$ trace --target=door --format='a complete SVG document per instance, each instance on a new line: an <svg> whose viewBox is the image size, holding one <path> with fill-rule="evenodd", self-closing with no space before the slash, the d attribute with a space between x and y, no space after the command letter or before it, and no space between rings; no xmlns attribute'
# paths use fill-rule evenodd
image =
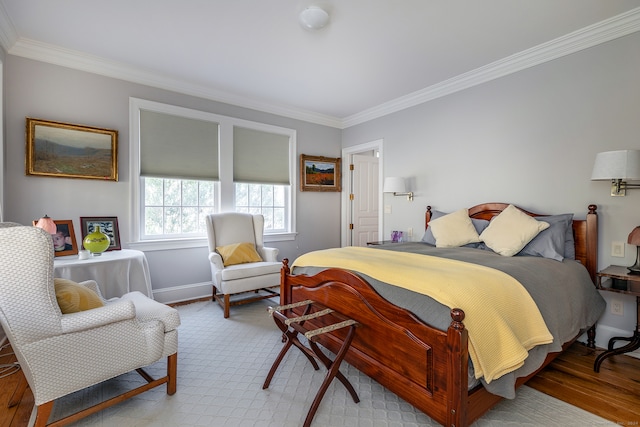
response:
<svg viewBox="0 0 640 427"><path fill-rule="evenodd" d="M379 205L379 159L373 155L354 154L352 157L351 177L352 189L350 198L351 210L351 244L354 246L366 246L367 242L379 241L378 231Z"/></svg>

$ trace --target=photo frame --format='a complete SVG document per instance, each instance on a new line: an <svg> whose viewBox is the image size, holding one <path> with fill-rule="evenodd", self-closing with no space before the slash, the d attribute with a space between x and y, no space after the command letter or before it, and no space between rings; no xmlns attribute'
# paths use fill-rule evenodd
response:
<svg viewBox="0 0 640 427"><path fill-rule="evenodd" d="M82 241L89 234L95 230L95 225L100 226L100 230L110 238L111 242L106 251L121 250L118 221L117 217L80 217L81 228L82 232Z"/></svg>
<svg viewBox="0 0 640 427"><path fill-rule="evenodd" d="M118 181L117 153L118 131L114 130L59 122L30 118L26 117L26 175L53 177L93 179L112 181Z"/></svg>
<svg viewBox="0 0 640 427"><path fill-rule="evenodd" d="M76 239L72 220L53 220L57 228L56 234L52 235L54 250L54 254L56 257L61 256L74 255L78 254L78 247ZM32 221L32 225L36 226L37 220Z"/></svg>
<svg viewBox="0 0 640 427"><path fill-rule="evenodd" d="M320 156L312 156L301 154L300 159L300 191L341 192L341 158L332 158Z"/></svg>

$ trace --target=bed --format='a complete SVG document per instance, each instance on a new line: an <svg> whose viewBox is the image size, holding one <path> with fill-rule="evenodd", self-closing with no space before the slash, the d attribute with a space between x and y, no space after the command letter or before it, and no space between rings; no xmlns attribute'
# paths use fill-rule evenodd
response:
<svg viewBox="0 0 640 427"><path fill-rule="evenodd" d="M589 205L585 219L570 219L567 233L571 238L571 257L560 261L537 256L517 256L511 257L526 270L541 271L544 265L560 268L565 264L580 274L584 296L565 298L560 307L570 307L569 311L580 313L581 318L572 331L552 331L553 342L532 348L525 362L515 370L502 375L489 383L482 378L476 379L470 353L469 331L465 326L465 312L457 307L450 308L410 290L397 291L397 288L358 271L328 266L290 266L287 259L283 260L281 279L281 305L310 299L358 321L360 325L345 360L425 413L437 422L447 426L467 426L504 398L515 397L515 389L538 372L587 330L588 346L595 347L595 322L604 309L604 302L593 285L597 268L597 217L595 205ZM360 248L364 251L407 251L438 257L442 254L468 262L476 262L475 257L486 258L501 264L507 257L477 247L439 248L426 242ZM471 220L488 221L514 206L504 203L485 203L464 210ZM321 337L320 343L334 353L340 348L345 333L337 331ZM555 279L539 279L560 293L569 284L563 272ZM534 213L518 208L520 212L541 222L551 217ZM425 216L426 231L431 220L435 227L434 212L428 207ZM318 323L314 327L324 327L321 318L311 321ZM541 313L550 312L558 308L541 309ZM436 313L441 319L436 319L427 311ZM566 323L565 319L556 319L556 323ZM429 308L417 314L425 304ZM430 303L419 302L423 297ZM400 299L392 293L399 291Z"/></svg>

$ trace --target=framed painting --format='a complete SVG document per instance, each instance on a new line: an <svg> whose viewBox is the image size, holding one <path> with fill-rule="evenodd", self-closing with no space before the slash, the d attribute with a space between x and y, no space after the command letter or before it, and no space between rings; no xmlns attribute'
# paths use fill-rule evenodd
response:
<svg viewBox="0 0 640 427"><path fill-rule="evenodd" d="M341 159L318 156L310 156L302 154L300 157L300 191L341 192Z"/></svg>
<svg viewBox="0 0 640 427"><path fill-rule="evenodd" d="M54 251L54 256L65 256L78 254L78 249L72 220L54 220L56 227L56 233L52 235ZM32 221L32 225L36 226L37 220Z"/></svg>
<svg viewBox="0 0 640 427"><path fill-rule="evenodd" d="M106 129L30 118L26 118L26 174L38 176L92 179L114 181L118 181L117 154L117 130Z"/></svg>
<svg viewBox="0 0 640 427"><path fill-rule="evenodd" d="M96 226L99 226L101 231L110 237L110 245L107 249L107 251L120 250L121 246L119 232L118 221L117 217L81 217L80 220L82 232L82 241L89 234L95 231Z"/></svg>

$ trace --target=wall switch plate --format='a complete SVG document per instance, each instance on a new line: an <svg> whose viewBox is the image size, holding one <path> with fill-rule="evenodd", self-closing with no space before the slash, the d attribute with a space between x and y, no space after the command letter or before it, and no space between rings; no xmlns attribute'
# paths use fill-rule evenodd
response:
<svg viewBox="0 0 640 427"><path fill-rule="evenodd" d="M412 228L408 228L407 231L407 236L410 240L413 236L413 230Z"/></svg>
<svg viewBox="0 0 640 427"><path fill-rule="evenodd" d="M384 213L387 214L391 214L392 212L392 210L391 205L384 205Z"/></svg>
<svg viewBox="0 0 640 427"><path fill-rule="evenodd" d="M625 254L624 253L625 251L624 242L617 241L613 241L612 243L611 250L611 256L614 257L619 257L624 258Z"/></svg>
<svg viewBox="0 0 640 427"><path fill-rule="evenodd" d="M623 301L615 299L612 299L610 303L610 309L612 314L622 316L624 315L624 305Z"/></svg>

